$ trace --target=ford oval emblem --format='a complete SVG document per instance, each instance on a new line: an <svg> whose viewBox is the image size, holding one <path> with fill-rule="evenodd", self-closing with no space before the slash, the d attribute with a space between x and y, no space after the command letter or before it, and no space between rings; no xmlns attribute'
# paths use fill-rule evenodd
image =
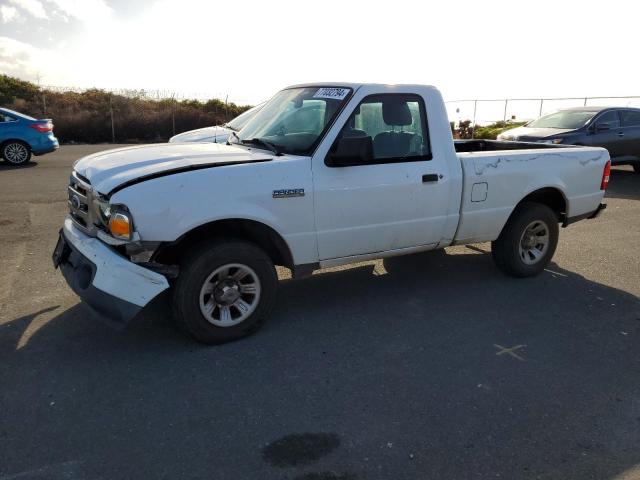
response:
<svg viewBox="0 0 640 480"><path fill-rule="evenodd" d="M79 198L77 195L73 195L71 199L72 206L77 210L79 210L81 205L81 203Z"/></svg>

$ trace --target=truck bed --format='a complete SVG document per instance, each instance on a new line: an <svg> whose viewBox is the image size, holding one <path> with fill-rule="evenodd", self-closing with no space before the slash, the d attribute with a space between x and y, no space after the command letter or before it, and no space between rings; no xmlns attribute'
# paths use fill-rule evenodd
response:
<svg viewBox="0 0 640 480"><path fill-rule="evenodd" d="M530 149L566 148L570 148L573 146L567 145L561 145L532 142L504 141L476 139L470 140L454 140L454 145L456 153L463 153L487 151L502 151Z"/></svg>
<svg viewBox="0 0 640 480"><path fill-rule="evenodd" d="M542 190L553 198L564 219L571 219L592 212L598 207L604 192L600 188L604 167L609 158L607 150L600 148L576 146L565 146L536 143L481 140L456 142L455 148L463 169L463 188L459 227L456 233L455 243L464 244L495 240L516 205L532 192Z"/></svg>

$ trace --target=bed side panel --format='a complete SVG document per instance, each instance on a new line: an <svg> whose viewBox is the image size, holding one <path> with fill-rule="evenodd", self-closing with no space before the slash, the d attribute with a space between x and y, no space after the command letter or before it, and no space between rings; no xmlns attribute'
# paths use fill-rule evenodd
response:
<svg viewBox="0 0 640 480"><path fill-rule="evenodd" d="M571 217L587 213L596 209L604 194L600 187L604 166L610 155L604 148L580 148L549 150L525 150L517 151L462 153L458 155L462 163L464 175L460 223L456 237L455 244L461 244L496 240L514 208L527 195L542 188L552 187L558 189L564 196L568 206L567 216Z"/></svg>

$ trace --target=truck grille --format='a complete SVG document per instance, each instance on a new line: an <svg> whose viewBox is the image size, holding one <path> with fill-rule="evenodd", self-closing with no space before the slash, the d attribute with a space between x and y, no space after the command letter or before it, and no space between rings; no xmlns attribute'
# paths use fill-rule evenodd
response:
<svg viewBox="0 0 640 480"><path fill-rule="evenodd" d="M83 231L88 234L94 236L96 235L96 225L99 221L95 215L94 201L90 183L87 179L79 175L74 171L71 176L68 188L68 202L70 215L75 224Z"/></svg>

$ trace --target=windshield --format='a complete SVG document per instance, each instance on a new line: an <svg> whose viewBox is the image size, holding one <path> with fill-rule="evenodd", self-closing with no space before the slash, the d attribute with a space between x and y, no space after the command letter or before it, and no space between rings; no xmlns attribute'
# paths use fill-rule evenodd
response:
<svg viewBox="0 0 640 480"><path fill-rule="evenodd" d="M321 138L324 132L346 101L351 92L350 88L334 87L303 87L287 89L279 92L260 109L237 134L230 137L228 142L251 145L272 150L277 153L285 153L303 155L310 154Z"/></svg>
<svg viewBox="0 0 640 480"><path fill-rule="evenodd" d="M526 127L537 128L575 129L579 128L586 124L597 112L591 111L574 111L569 110L565 111L559 111L542 117L526 125Z"/></svg>
<svg viewBox="0 0 640 480"><path fill-rule="evenodd" d="M250 119L254 117L257 113L264 105L264 103L262 103L253 107L239 115L224 125L226 127L232 130L237 131L243 128Z"/></svg>

